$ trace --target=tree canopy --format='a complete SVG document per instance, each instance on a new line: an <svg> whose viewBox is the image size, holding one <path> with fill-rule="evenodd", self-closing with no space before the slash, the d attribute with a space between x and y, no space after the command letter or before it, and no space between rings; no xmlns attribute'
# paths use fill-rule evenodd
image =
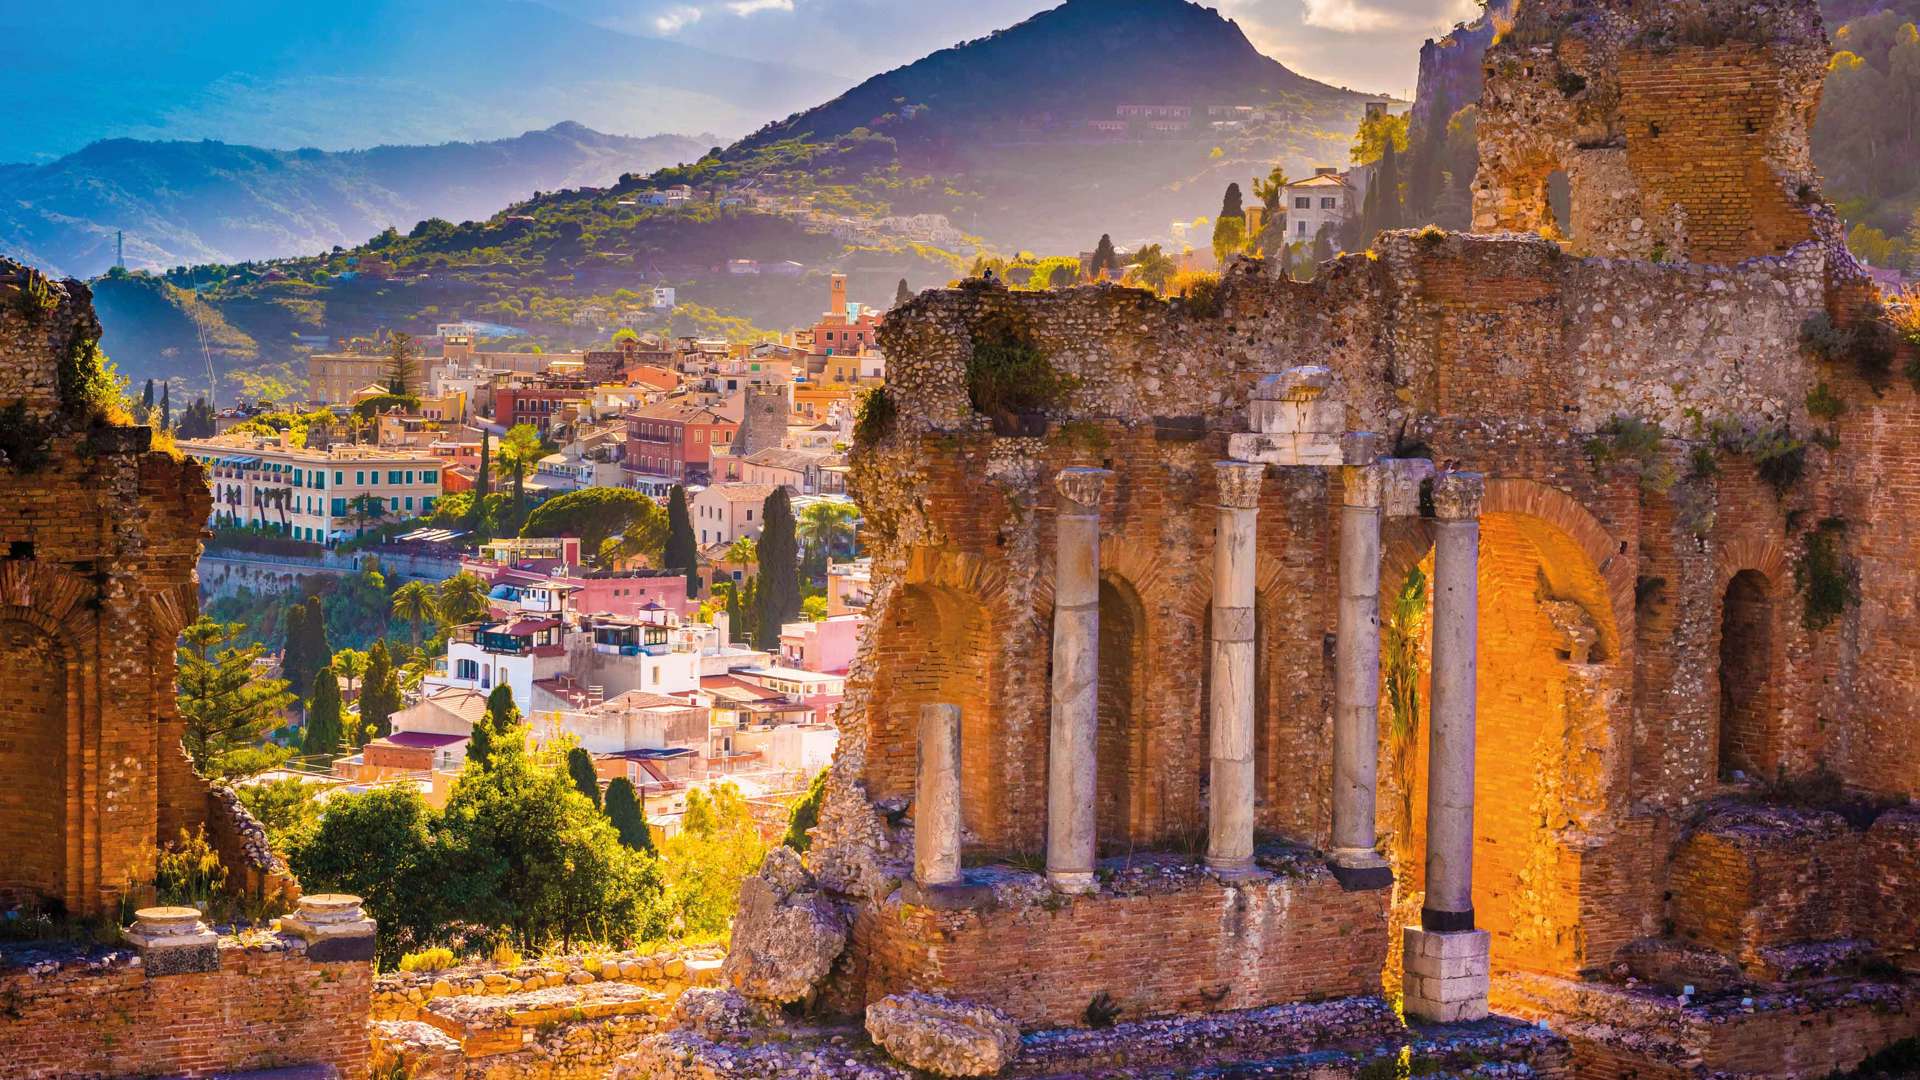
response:
<svg viewBox="0 0 1920 1080"><path fill-rule="evenodd" d="M588 487L552 498L532 511L521 531L522 537L550 537L573 536L580 538L582 551L597 554L605 541L612 537L633 537L634 553L657 563L668 536L668 514L651 498L640 492L624 488Z"/></svg>
<svg viewBox="0 0 1920 1080"><path fill-rule="evenodd" d="M177 703L184 725L182 743L197 772L208 777L246 776L263 771L283 761L288 753L265 742L267 733L280 724L282 714L296 700L284 679L261 678L255 666L264 653L263 645L235 645L244 628L238 624L223 624L202 616L183 631L177 651Z"/></svg>

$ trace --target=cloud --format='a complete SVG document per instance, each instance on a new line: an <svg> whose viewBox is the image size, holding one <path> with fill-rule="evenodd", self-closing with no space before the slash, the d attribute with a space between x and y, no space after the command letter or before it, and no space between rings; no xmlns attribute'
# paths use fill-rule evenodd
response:
<svg viewBox="0 0 1920 1080"><path fill-rule="evenodd" d="M1342 33L1395 33L1422 32L1442 28L1471 14L1474 4L1467 0L1302 0L1302 20L1306 25Z"/></svg>
<svg viewBox="0 0 1920 1080"><path fill-rule="evenodd" d="M794 0L735 0L726 5L728 9L738 16L749 16L766 11L794 12Z"/></svg>
<svg viewBox="0 0 1920 1080"><path fill-rule="evenodd" d="M698 22L702 16L702 10L696 7L682 5L669 8L653 18L653 26L661 34L673 34L686 27Z"/></svg>

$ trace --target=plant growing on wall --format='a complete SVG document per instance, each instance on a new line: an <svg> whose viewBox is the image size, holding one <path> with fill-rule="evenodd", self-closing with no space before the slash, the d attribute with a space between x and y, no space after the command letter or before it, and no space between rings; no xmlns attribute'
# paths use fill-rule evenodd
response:
<svg viewBox="0 0 1920 1080"><path fill-rule="evenodd" d="M1389 730L1393 769L1400 803L1400 823L1393 842L1396 865L1404 865L1414 857L1412 829L1416 757L1421 708L1419 681L1427 662L1428 584L1424 571L1416 565L1393 596L1382 621L1383 690L1389 707Z"/></svg>
<svg viewBox="0 0 1920 1080"><path fill-rule="evenodd" d="M1844 552L1843 543L1847 524L1843 518L1830 517L1823 520L1806 536L1801 554L1794 567L1796 587L1804 597L1803 623L1808 629L1817 631L1827 628L1848 608L1859 603L1858 568Z"/></svg>
<svg viewBox="0 0 1920 1080"><path fill-rule="evenodd" d="M1617 415L1603 425L1587 443L1585 449L1597 468L1615 462L1631 462L1637 464L1642 488L1653 493L1665 492L1671 487L1676 477L1674 470L1661 456L1665 436L1658 424L1634 417Z"/></svg>
<svg viewBox="0 0 1920 1080"><path fill-rule="evenodd" d="M970 402L976 411L997 418L1011 418L1021 414L1042 412L1060 405L1078 381L1059 372L1045 353L1033 343L1030 333L1008 316L993 316L974 329L966 372Z"/></svg>

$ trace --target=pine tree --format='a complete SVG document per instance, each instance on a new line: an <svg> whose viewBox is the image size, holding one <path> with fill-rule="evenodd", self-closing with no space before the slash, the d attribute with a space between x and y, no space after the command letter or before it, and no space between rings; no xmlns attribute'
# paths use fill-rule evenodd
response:
<svg viewBox="0 0 1920 1080"><path fill-rule="evenodd" d="M687 579L687 596L692 599L699 595L698 549L684 487L677 484L671 489L668 505L668 535L664 548L662 560L665 568L684 571Z"/></svg>
<svg viewBox="0 0 1920 1080"><path fill-rule="evenodd" d="M359 731L349 733L354 746L363 743L370 733L375 737L383 737L391 733L391 714L400 708L398 674L392 663L390 652L384 639L377 639L369 650L366 671L363 677L359 699L360 709Z"/></svg>
<svg viewBox="0 0 1920 1080"><path fill-rule="evenodd" d="M500 741L519 723L520 714L509 687L503 683L494 687L487 698L486 709L482 718L474 724L467 752L467 760L480 769L487 768Z"/></svg>
<svg viewBox="0 0 1920 1080"><path fill-rule="evenodd" d="M778 486L763 505L762 533L756 546L759 571L756 588L754 645L758 649L770 651L778 648L782 626L798 617L802 601L798 570L798 553L795 521L786 489Z"/></svg>
<svg viewBox="0 0 1920 1080"><path fill-rule="evenodd" d="M621 843L631 850L653 852L654 846L645 818L644 808L631 781L623 776L610 782L605 796L605 813L618 834Z"/></svg>
<svg viewBox="0 0 1920 1080"><path fill-rule="evenodd" d="M896 307L907 303L913 299L914 295L905 278L901 278L898 283L894 303Z"/></svg>
<svg viewBox="0 0 1920 1080"><path fill-rule="evenodd" d="M268 732L282 721L282 713L295 701L284 680L259 677L254 664L264 652L263 645L235 645L244 628L239 623L223 624L202 616L183 630L177 652L177 690L182 729L181 744L199 774L207 777L246 776L276 765L286 753L263 742Z"/></svg>
<svg viewBox="0 0 1920 1080"><path fill-rule="evenodd" d="M342 729L343 715L341 694L337 677L330 665L316 676L312 700L308 707L301 751L305 756L331 756L340 753L343 733Z"/></svg>
<svg viewBox="0 0 1920 1080"><path fill-rule="evenodd" d="M601 803L601 793L598 780L598 775L594 765L591 753L582 747L574 746L569 749L566 756L567 769L574 786L598 808Z"/></svg>

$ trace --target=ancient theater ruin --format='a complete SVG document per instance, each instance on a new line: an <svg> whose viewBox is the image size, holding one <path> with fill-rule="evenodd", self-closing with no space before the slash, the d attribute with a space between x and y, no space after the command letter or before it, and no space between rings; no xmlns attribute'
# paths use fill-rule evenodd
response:
<svg viewBox="0 0 1920 1080"><path fill-rule="evenodd" d="M1864 343L1886 332L1881 304L1847 253L1806 151L1827 51L1816 3L1527 2L1486 59L1474 233L1393 232L1298 283L1260 260L1237 259L1217 290L1170 302L1109 285L1019 294L981 280L921 296L888 318L888 397L866 415L855 478L875 561L876 602L813 850L736 929L729 969L742 993L857 1016L883 1002L887 1037L913 1002L989 1008L1028 1032L1029 1068L1264 1058L1432 1035L1493 1012L1553 1029L1485 1022L1476 1054L1566 1076L1823 1075L1919 1031L1920 679L1908 645L1920 631L1920 541L1908 497L1920 460L1911 346L1856 359L1802 347L1803 327L1822 322ZM797 925L811 927L813 985L769 992L752 958L795 947ZM1426 1034L1382 1035L1387 990ZM724 1038L687 1034L676 1051L710 1062ZM1568 177L1572 212L1558 221L1547 196L1554 173ZM1816 386L1848 402L1842 414L1808 412Z"/></svg>

